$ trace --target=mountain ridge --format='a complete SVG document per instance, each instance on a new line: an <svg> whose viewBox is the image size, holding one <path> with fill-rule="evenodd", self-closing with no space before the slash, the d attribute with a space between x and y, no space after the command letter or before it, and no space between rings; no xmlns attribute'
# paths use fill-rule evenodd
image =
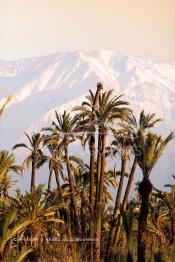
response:
<svg viewBox="0 0 175 262"><path fill-rule="evenodd" d="M166 120L167 109L175 103L175 63L159 62L155 62L154 59L147 56L139 57L128 56L118 51L106 50L101 51L87 51L61 52L42 57L28 59L24 59L11 62L0 62L0 85L3 86L3 92L0 93L0 105L3 103L8 95L13 95L14 97L7 110L11 112L14 107L21 109L24 108L25 113L31 107L36 107L37 112L36 96L39 100L39 94L42 95L40 106L38 109L41 115L36 122L40 121L44 123L44 114L47 118L49 112L64 106L66 104L69 109L71 105L77 104L87 93L89 89L94 90L98 81L102 81L106 89L113 88L118 94L125 93L125 99L129 101L134 108L136 113L143 109L157 113ZM32 122L32 114L30 114L28 130L36 124ZM164 101L166 108L159 105L160 101ZM27 104L30 99L30 103L25 110L25 101ZM41 111L41 104L44 104ZM25 126L23 131L27 129Z"/></svg>
<svg viewBox="0 0 175 262"><path fill-rule="evenodd" d="M4 113L0 121L1 133L0 147L5 148L10 150L14 144L25 140L24 131L30 132L39 131L42 127L50 125L54 117L55 109L62 113L65 108L69 110L74 106L80 104L89 90L95 91L97 82L103 82L105 90L113 89L117 95L124 94L124 99L128 101L137 117L142 109L149 113L155 113L157 117L163 118L163 121L157 130L164 135L173 130L175 125L174 113L175 109L175 62L158 62L153 58L146 56L139 57L129 56L118 51L106 50L100 51L80 51L55 53L48 56L4 62L0 61L0 86L4 88L0 93L0 106L10 94L15 96ZM172 147L165 157L168 161L167 166L164 171L173 172L172 157L171 155Z"/></svg>

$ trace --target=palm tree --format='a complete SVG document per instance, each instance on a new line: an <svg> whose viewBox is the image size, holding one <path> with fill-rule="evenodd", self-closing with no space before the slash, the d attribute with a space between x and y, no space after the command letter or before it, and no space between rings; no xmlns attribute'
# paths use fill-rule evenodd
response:
<svg viewBox="0 0 175 262"><path fill-rule="evenodd" d="M64 151L65 157L64 155L67 170L69 183L71 195L72 204L74 211L75 219L77 227L77 232L80 233L81 231L81 227L79 218L78 209L76 198L76 195L72 173L70 160L69 155L69 145L73 142L75 141L76 128L74 120L70 115L70 114L65 111L64 111L63 115L59 115L57 114L59 113L55 112L56 117L56 121L53 121L52 124L54 132L58 137L60 137L61 142L60 146L61 145Z"/></svg>
<svg viewBox="0 0 175 262"><path fill-rule="evenodd" d="M49 195L44 193L43 188L44 190L44 185L39 185L36 190L23 194L19 191L16 192L16 198L10 197L4 200L2 199L0 200L6 204L5 212L3 212L3 219L1 223L3 230L1 228L2 236L2 243L1 242L1 236L0 239L0 253L1 251L1 244L3 253L4 244L17 234L18 249L22 238L22 243L34 247L33 251L34 253L34 249L38 248L38 245L43 237L46 238L50 235L59 235L60 225L64 222L58 216L58 211L62 206L58 203L52 203L49 199ZM23 253L21 251L19 255L20 257ZM25 239L29 238L29 242Z"/></svg>
<svg viewBox="0 0 175 262"><path fill-rule="evenodd" d="M138 122L136 118L133 113L130 114L123 123L120 124L121 128L122 128L120 132L124 132L127 139L130 142L133 147L135 147L134 142L134 137L140 134L140 132L142 133L149 129L154 128L155 124L163 120L159 119L161 118L155 119L155 114L147 114L146 115L144 111L141 111ZM137 165L137 159L135 156L134 158L130 173L125 192L122 204L122 208L124 212L125 212L131 188L133 182L136 169ZM116 229L114 240L114 248L117 246L120 235L120 231L122 224L122 217L123 216L119 215L119 221L118 225Z"/></svg>
<svg viewBox="0 0 175 262"><path fill-rule="evenodd" d="M44 135L43 142L43 146L48 148L49 154L50 155L46 155L38 162L37 167L38 168L44 164L47 163L49 163L49 171L48 188L48 192L50 192L51 188L51 184L53 172L55 173L55 176L56 182L60 197L62 198L62 190L59 175L61 175L62 179L65 180L65 178L63 174L63 167L62 163L63 159L63 152L61 144L61 142L59 139L59 137L52 132L52 128L45 128L41 129L43 130L51 132L50 134Z"/></svg>
<svg viewBox="0 0 175 262"><path fill-rule="evenodd" d="M39 133L33 133L31 136L31 138L26 132L25 134L30 144L29 146L24 143L20 143L15 145L13 148L13 149L20 148L24 148L28 150L30 152L28 156L23 162L23 168L26 164L27 168L29 168L31 162L32 165L31 180L31 191L35 189L35 185L36 173L37 163L43 158L43 154L41 148L43 141L43 135L42 135Z"/></svg>
<svg viewBox="0 0 175 262"><path fill-rule="evenodd" d="M131 149L131 140L128 134L129 133L124 132L119 130L119 131L114 130L113 132L114 138L109 149L112 153L114 155L119 154L121 158L121 174L118 189L116 196L114 212L113 217L111 223L111 227L108 240L106 258L108 259L111 249L114 238L116 226L116 224L118 217L120 209L120 206L122 194L123 185L125 176L126 176L126 166L128 159L129 161L129 156Z"/></svg>
<svg viewBox="0 0 175 262"><path fill-rule="evenodd" d="M135 137L135 145L137 149L135 149L136 156L139 166L142 170L143 178L139 185L138 191L141 197L141 203L140 212L138 220L138 257L137 261L142 262L146 261L146 245L145 241L147 230L147 222L149 210L149 197L153 187L151 181L150 183L149 177L153 168L162 154L164 150L167 145L173 138L173 133L170 133L163 141L162 137L152 133L148 133L146 134L140 133L139 136ZM138 148L140 152L138 155Z"/></svg>
<svg viewBox="0 0 175 262"><path fill-rule="evenodd" d="M43 185L39 185L35 191L30 192L26 192L25 196L19 191L17 192L17 196L15 199L11 199L12 205L13 203L13 207L18 213L18 217L21 219L26 219L26 218L30 219L30 225L31 226L26 229L26 233L32 238L37 239L37 243L36 240L34 244L36 246L38 244L41 237L46 237L48 233L48 226L51 222L53 227L54 223L63 223L63 221L58 217L57 216L57 211L62 206L58 205L53 205L49 203L47 194L44 194L44 190L43 192L44 187Z"/></svg>
<svg viewBox="0 0 175 262"><path fill-rule="evenodd" d="M105 168L104 170L105 165L105 161L106 157L105 153L106 145L106 138L109 131L112 130L112 124L113 126L115 120L120 119L124 120L130 111L127 107L122 107L128 105L128 102L127 102L120 100L121 96L114 96L112 99L111 97L113 90L109 91L104 93L100 96L99 103L99 109L96 113L97 117L97 122L100 128L102 145L101 148L101 170L99 187L98 202L99 206L102 202L103 194L104 174Z"/></svg>
<svg viewBox="0 0 175 262"><path fill-rule="evenodd" d="M16 159L14 154L10 153L7 151L0 151L0 183L1 195L7 196L8 193L7 193L9 186L10 188L11 183L11 179L8 175L9 172L14 172L18 174L20 174L21 170L21 167L16 164Z"/></svg>
<svg viewBox="0 0 175 262"><path fill-rule="evenodd" d="M14 154L12 153L7 152L9 151L2 150L4 151L0 151L0 182L1 184L3 179L7 174L7 173L11 171L16 173L20 173L21 169L21 167L16 164L16 158Z"/></svg>
<svg viewBox="0 0 175 262"><path fill-rule="evenodd" d="M94 176L95 168L94 170L95 160L95 142L96 124L97 126L96 117L96 111L98 110L99 98L101 91L103 87L101 83L97 83L97 88L95 96L90 89L90 95L89 95L85 97L89 100L87 101L82 103L82 105L74 108L73 110L75 111L79 111L79 113L75 116L75 120L77 125L78 130L80 130L80 132L87 133L85 138L84 145L85 145L87 141L89 141L90 155L90 202L91 210L93 210L94 206L94 197L95 185L94 180L95 182Z"/></svg>
<svg viewBox="0 0 175 262"><path fill-rule="evenodd" d="M27 226L29 226L31 222L29 218L28 217L24 219L19 220L17 211L13 210L12 211L10 207L9 209L5 210L4 214L3 215L3 219L1 219L0 228L0 259L2 259L4 251L5 248L8 242L18 233L18 234L25 230Z"/></svg>
<svg viewBox="0 0 175 262"><path fill-rule="evenodd" d="M48 187L48 191L50 195L51 196L56 193L50 191L51 187L51 181L53 173L54 171L59 197L59 203L61 203L62 207L59 211L60 213L60 217L65 219L64 220L65 224L66 232L68 239L72 239L71 224L71 220L70 213L71 205L68 204L70 195L70 190L68 190L69 186L66 182L67 182L67 180L64 174L63 169L64 171L63 163L65 163L64 148L62 138L62 136L60 136L60 132L58 132L57 128L53 127L47 127L42 129L42 131L46 131L50 133L49 134L45 134L44 137L44 141L43 145L46 146L49 152L49 155L45 156L38 164L39 166L44 164L48 162L49 164L49 172ZM69 156L71 170L75 171L74 161L75 162L79 162L79 159L75 157L71 156ZM75 244L70 242L70 246L72 257L75 257ZM60 175L64 183L62 185L60 181ZM74 224L73 227L75 226Z"/></svg>
<svg viewBox="0 0 175 262"><path fill-rule="evenodd" d="M90 89L90 95L86 97L88 100L88 102L83 102L81 107L74 107L74 111L79 111L75 118L77 125L77 126L79 130L87 133L87 137L86 137L85 141L89 140L90 158L90 201L89 199L90 206L91 218L95 217L94 216L94 207L95 187L95 180L94 176L95 170L94 171L95 157L95 146L96 120L96 115L95 111L98 110L99 97L103 88L103 86L101 83L97 83L97 89L95 95L95 97L93 94ZM92 220L90 221L91 225L90 230L91 230L90 234L90 238L93 239L94 237L94 221ZM93 261L93 241L91 241L90 253L91 261Z"/></svg>
<svg viewBox="0 0 175 262"><path fill-rule="evenodd" d="M97 200L96 198L97 207L96 220L97 218L96 233L96 238L99 240L95 242L95 261L100 261L100 250L101 228L101 217L103 208L104 192L105 171L106 153L106 140L108 132L112 129L112 126L116 120L124 119L128 114L130 110L126 107L128 104L127 102L120 100L121 96L114 96L112 99L111 97L113 90L109 90L111 91L105 92L100 96L99 101L99 108L96 112L97 123L98 123L101 141L101 149L97 149L102 151L101 152L101 156L100 163L101 161L100 172L99 185L97 185L98 189Z"/></svg>
<svg viewBox="0 0 175 262"><path fill-rule="evenodd" d="M49 169L50 171L48 185L48 191L50 188L51 177L53 172L54 171L58 189L59 195L59 199L63 206L60 210L60 216L65 218L64 219L66 228L66 231L68 239L72 239L71 225L71 221L74 221L74 216L71 220L70 213L71 205L69 204L69 200L68 198L72 195L70 194L69 185L65 182L67 182L67 180L63 173L63 163L67 164L66 163L66 160L64 154L64 149L63 138L57 128L53 127L48 127L41 129L44 131L48 131L49 133L50 134L44 135L44 146L47 146L48 150L49 150L50 156L45 156L47 157L38 164L42 164L41 165L45 163L45 162L49 162ZM74 173L74 177L76 178L76 174L77 170L78 170L75 164L78 164L81 168L83 163L83 162L80 158L73 156L69 156L70 165L71 169L71 172ZM73 258L75 255L75 246L74 244L70 242L71 254L72 252ZM59 176L61 175L62 179L64 183L61 185ZM78 197L77 190L76 186L75 184L74 189ZM72 223L72 228L74 228L76 223ZM52 192L50 192L51 194L52 196Z"/></svg>

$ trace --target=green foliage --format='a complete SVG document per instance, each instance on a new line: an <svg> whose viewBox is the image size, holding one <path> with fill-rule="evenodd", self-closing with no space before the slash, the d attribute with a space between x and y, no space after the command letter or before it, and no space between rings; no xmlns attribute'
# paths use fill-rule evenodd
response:
<svg viewBox="0 0 175 262"><path fill-rule="evenodd" d="M136 155L139 165L142 170L145 177L149 176L153 168L162 154L165 148L170 141L174 138L174 133L170 133L163 141L162 137L150 132L145 135L143 133L139 133L139 135L135 136L135 141L134 139L135 145L135 151ZM140 153L137 152L139 151Z"/></svg>

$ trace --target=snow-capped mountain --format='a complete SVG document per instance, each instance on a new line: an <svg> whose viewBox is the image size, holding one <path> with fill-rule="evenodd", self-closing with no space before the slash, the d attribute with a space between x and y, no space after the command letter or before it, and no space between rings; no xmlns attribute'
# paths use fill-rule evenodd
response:
<svg viewBox="0 0 175 262"><path fill-rule="evenodd" d="M95 90L97 81L103 82L105 89L109 89L113 88L118 95L124 94L127 101L129 101L136 115L143 109L147 112L156 113L157 117L163 118L163 123L159 126L164 135L173 130L175 125L175 120L174 116L175 108L175 62L166 63L157 61L153 58L148 56L135 57L126 55L117 51L80 51L64 53L62 52L47 56L38 58L24 59L16 61L0 61L0 84L1 88L0 97L0 106L10 94L14 96L0 120L0 128L1 136L0 147L9 149L16 143L24 139L23 133L26 131L40 130L40 128L49 125L54 117L55 109L61 112L65 109L69 109L80 103L87 93L89 89ZM167 154L168 166L174 159Z"/></svg>

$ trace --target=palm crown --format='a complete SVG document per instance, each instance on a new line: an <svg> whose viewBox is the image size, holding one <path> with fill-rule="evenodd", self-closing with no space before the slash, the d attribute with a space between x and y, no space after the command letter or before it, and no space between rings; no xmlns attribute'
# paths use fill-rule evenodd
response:
<svg viewBox="0 0 175 262"><path fill-rule="evenodd" d="M163 140L161 136L157 136L156 134L150 132L145 135L142 133L138 134L140 135L135 136L135 145L136 155L139 165L142 170L145 177L149 177L150 174L153 168L162 154L166 146L173 138L173 133L171 133L164 139Z"/></svg>

